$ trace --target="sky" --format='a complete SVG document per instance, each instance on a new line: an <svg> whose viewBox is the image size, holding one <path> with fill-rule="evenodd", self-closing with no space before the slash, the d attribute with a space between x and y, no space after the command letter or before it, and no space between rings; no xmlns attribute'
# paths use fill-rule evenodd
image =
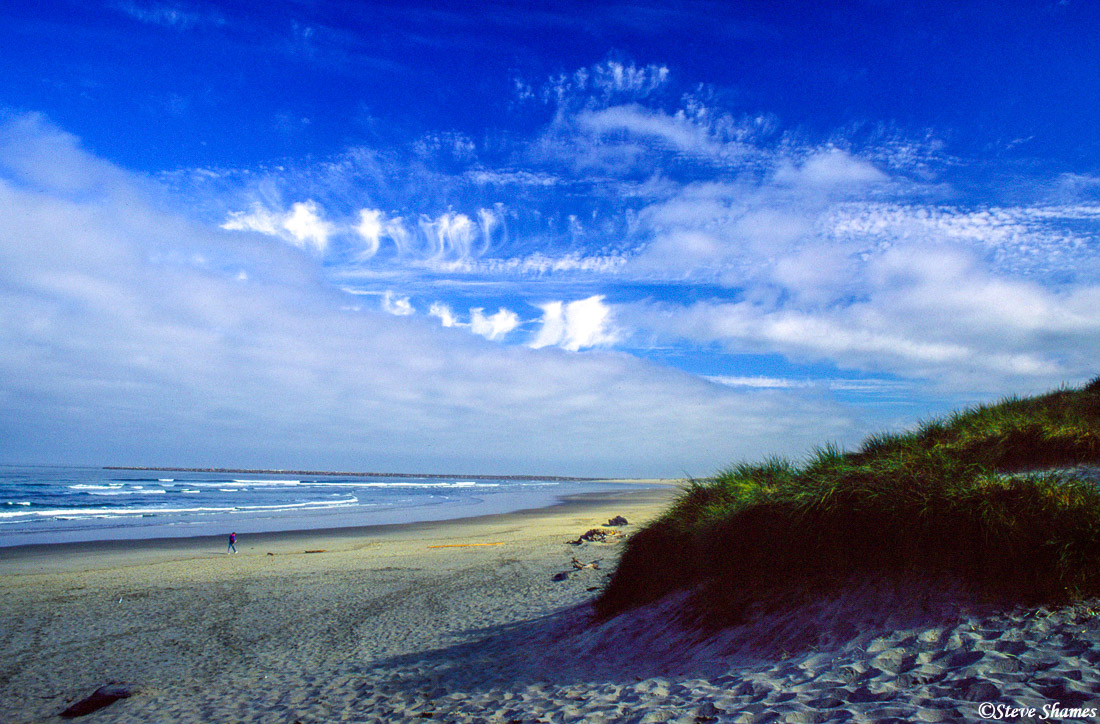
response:
<svg viewBox="0 0 1100 724"><path fill-rule="evenodd" d="M0 12L0 463L115 464L621 476L705 476L738 461L780 455L799 460L825 444L853 448L873 432L904 429L957 408L1086 382L1100 374L1100 6L1075 0L1056 2L615 3L203 2L11 0Z"/></svg>

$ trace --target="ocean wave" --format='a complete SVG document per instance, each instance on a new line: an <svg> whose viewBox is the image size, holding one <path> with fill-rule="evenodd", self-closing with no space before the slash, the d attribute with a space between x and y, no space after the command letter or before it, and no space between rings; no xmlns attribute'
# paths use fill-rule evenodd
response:
<svg viewBox="0 0 1100 724"><path fill-rule="evenodd" d="M354 496L349 499L341 501L314 501L276 506L262 505L247 506L245 505L235 507L239 510L247 510L251 511L262 510L297 509L318 509L344 507L356 505L359 500Z"/></svg>
<svg viewBox="0 0 1100 724"><path fill-rule="evenodd" d="M187 481L187 486L195 488L214 488L226 493L240 489L251 489L267 487L345 488L387 488L420 489L490 488L501 487L500 483L465 481L443 482L425 482L403 481L396 482L370 481L309 481L235 480L230 481L206 482Z"/></svg>
<svg viewBox="0 0 1100 724"><path fill-rule="evenodd" d="M316 510L352 506L358 504L358 499L354 496L340 501L312 501L284 504L268 505L212 506L180 507L109 508L75 508L44 510L14 511L0 511L0 519L33 518L52 518L60 520L74 520L90 518L115 517L134 517L164 515L222 513L243 512L276 512L282 510L301 510L312 509Z"/></svg>
<svg viewBox="0 0 1100 724"><path fill-rule="evenodd" d="M399 482L383 482L359 483L356 487L381 488L449 489L466 488L491 488L500 487L500 483L480 483L472 481L461 481L457 482L425 483Z"/></svg>

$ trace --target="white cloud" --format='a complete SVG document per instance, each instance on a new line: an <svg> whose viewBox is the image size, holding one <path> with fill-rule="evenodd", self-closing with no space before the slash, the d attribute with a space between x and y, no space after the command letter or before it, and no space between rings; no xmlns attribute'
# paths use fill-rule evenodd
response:
<svg viewBox="0 0 1100 724"><path fill-rule="evenodd" d="M472 332L493 341L499 340L518 327L520 322L518 315L508 309L500 308L496 314L486 316L482 308L472 308L470 327Z"/></svg>
<svg viewBox="0 0 1100 724"><path fill-rule="evenodd" d="M427 246L426 255L428 262L459 261L480 255L481 249L474 245L484 239L477 225L465 214L445 213L433 219L422 215L418 223L421 236Z"/></svg>
<svg viewBox="0 0 1100 724"><path fill-rule="evenodd" d="M605 304L603 295L596 295L588 298L571 302L567 304L560 301L550 302L539 306L543 312L540 328L530 346L537 349L549 346L559 346L567 350L572 351L614 344L619 337L613 326L611 309Z"/></svg>
<svg viewBox="0 0 1100 724"><path fill-rule="evenodd" d="M785 185L807 185L820 188L831 188L849 186L857 186L882 183L888 180L888 176L868 162L857 158L839 149L828 149L815 152L798 166L788 162L780 166L775 173L775 182Z"/></svg>
<svg viewBox="0 0 1100 724"><path fill-rule="evenodd" d="M739 387L765 389L818 388L853 393L894 393L911 389L913 385L907 382L872 378L866 379L812 379L804 378L798 379L762 376L729 376L718 375L705 377L707 380L730 387Z"/></svg>
<svg viewBox="0 0 1100 724"><path fill-rule="evenodd" d="M399 216L389 217L381 210L364 208L359 211L358 223L351 229L364 244L357 255L360 262L376 257L382 248L384 240L389 240L400 261L434 267L459 270L473 264L492 247L494 239L507 236L504 220L498 209L478 208L472 217L464 213L446 212L434 217L422 213L414 224Z"/></svg>
<svg viewBox="0 0 1100 724"><path fill-rule="evenodd" d="M459 270L474 263L490 249L495 238L506 238L504 219L499 210L478 207L473 217L463 213L445 212L436 216L422 215L413 223L400 216L389 217L380 209L360 208L356 224L328 222L315 200L294 203L289 211L274 211L255 201L248 212L230 212L222 228L235 231L253 231L281 238L303 249L310 248L322 254L328 249L331 238L339 234L353 235L363 243L356 253L358 261L366 261L378 256L385 240L392 242L394 252L405 261L429 266Z"/></svg>
<svg viewBox="0 0 1100 724"><path fill-rule="evenodd" d="M801 380L760 376L707 376L706 379L716 383L732 387L767 388L790 388L811 386L809 382Z"/></svg>
<svg viewBox="0 0 1100 724"><path fill-rule="evenodd" d="M537 252L524 257L484 259L470 266L470 271L483 271L491 273L516 273L524 275L542 275L565 272L579 272L597 274L613 274L624 266L627 262L625 255L588 256L577 253L569 253L558 256L551 256Z"/></svg>
<svg viewBox="0 0 1100 724"><path fill-rule="evenodd" d="M366 245L362 253L363 258L373 257L378 251L383 233L382 212L378 210L362 209L359 213L359 222L355 229Z"/></svg>
<svg viewBox="0 0 1100 724"><path fill-rule="evenodd" d="M627 65L613 61L607 61L592 67L589 78L592 86L609 93L619 93L626 92L638 95L647 95L669 82L670 70L664 65L651 64L641 68L631 64Z"/></svg>
<svg viewBox="0 0 1100 724"><path fill-rule="evenodd" d="M30 114L0 117L0 156L3 160L5 171L9 178L30 188L37 188L49 193L106 192L120 194L131 193L145 185L105 161L81 153L77 137L51 125L41 114ZM53 163L53 156L57 154L65 154L70 158L66 164Z"/></svg>
<svg viewBox="0 0 1100 724"><path fill-rule="evenodd" d="M549 174L522 170L499 170L480 169L466 173L467 177L474 183L480 185L513 186L543 188L556 186L563 183L561 178Z"/></svg>
<svg viewBox="0 0 1100 724"><path fill-rule="evenodd" d="M687 184L671 195L642 209L637 216L638 235L651 238L644 250L629 261L628 268L641 275L677 279L696 276L722 280L735 279L740 284L771 266L775 260L795 250L813 234L822 203L815 194L804 195L747 182Z"/></svg>
<svg viewBox="0 0 1100 724"><path fill-rule="evenodd" d="M550 79L542 88L539 95L543 101L563 105L573 103L592 94L599 96L606 100L617 98L639 99L649 96L669 83L671 76L668 66L653 64L640 67L634 64L627 64L609 60L590 67L581 68L570 74L560 74ZM517 92L521 98L532 98L536 94L526 83L517 82Z"/></svg>
<svg viewBox="0 0 1100 724"><path fill-rule="evenodd" d="M139 3L130 1L114 2L112 7L141 22L149 24L175 28L185 30L202 25L208 25L220 26L225 25L226 21L221 15L213 13L199 13L184 9L177 5L171 5L159 3Z"/></svg>
<svg viewBox="0 0 1100 724"><path fill-rule="evenodd" d="M388 313L397 316L409 316L415 314L415 311L408 296L399 296L391 291L387 291L383 294L382 301L382 309Z"/></svg>
<svg viewBox="0 0 1100 724"><path fill-rule="evenodd" d="M498 230L504 231L504 221L501 215L489 209L482 208L477 211L478 224L484 243L484 252L491 246L494 235L498 233Z"/></svg>
<svg viewBox="0 0 1100 724"><path fill-rule="evenodd" d="M1095 375L1094 361L1100 350L1100 286L1085 286L1053 291L1033 283L994 276L972 257L951 247L910 246L888 250L844 271L859 294L842 293L817 299L763 295L740 302L702 302L687 306L665 305L615 308L628 327L655 333L659 339L687 339L702 344L717 342L737 353L779 353L798 360L828 361L843 368L893 373L932 381L937 385L959 389L995 390L1013 386L1034 389ZM809 264L818 273L831 274L828 264Z"/></svg>
<svg viewBox="0 0 1100 724"><path fill-rule="evenodd" d="M565 307L564 303L560 301L555 301L540 305L543 315L540 329L530 344L532 348L538 349L549 346L561 345L566 336Z"/></svg>
<svg viewBox="0 0 1100 724"><path fill-rule="evenodd" d="M335 227L321 217L319 208L315 202L309 201L294 203L289 212L277 212L269 210L259 203L254 203L250 212L231 212L227 221L221 225L223 229L237 231L253 231L281 238L303 249L312 248L317 252L323 254L327 249L330 237L335 231Z"/></svg>
<svg viewBox="0 0 1100 724"><path fill-rule="evenodd" d="M303 249L310 245L322 254L328 246L329 237L333 232L333 227L321 218L317 205L312 201L293 203L290 213L283 221L282 226Z"/></svg>
<svg viewBox="0 0 1100 724"><path fill-rule="evenodd" d="M950 245L976 255L984 256L990 269L1007 276L1064 279L1068 276L1094 280L1100 279L1100 266L1091 250L1098 246L1097 223L1100 219L1096 206L1092 204L1006 207L988 206L973 208L892 203L844 203L831 208L819 221L823 242L849 245L862 251L902 245Z"/></svg>
<svg viewBox="0 0 1100 724"><path fill-rule="evenodd" d="M476 144L468 137L463 134L455 132L446 132L442 133L431 133L417 140L412 146L413 152L417 155L423 157L435 157L442 154L458 160L471 161L476 157Z"/></svg>
<svg viewBox="0 0 1100 724"><path fill-rule="evenodd" d="M272 236L277 236L281 235L285 214L270 211L258 203L254 203L250 212L230 212L228 220L221 225L222 229L238 231L253 231Z"/></svg>
<svg viewBox="0 0 1100 724"><path fill-rule="evenodd" d="M618 132L624 132L652 139L668 145L678 151L703 155L719 155L723 149L710 138L707 130L691 122L682 114L671 116L659 111L652 111L639 106L617 106L596 111L583 111L576 116L576 122L581 129L602 135Z"/></svg>
<svg viewBox="0 0 1100 724"><path fill-rule="evenodd" d="M439 318L443 327L451 327L460 326L451 309L446 305L435 301L430 307L428 315Z"/></svg>
<svg viewBox="0 0 1100 724"><path fill-rule="evenodd" d="M962 209L944 206L856 201L846 195L856 186L890 184L877 169L834 151L823 151L801 165L792 164L759 181L688 185L638 213L639 227L653 239L626 267L638 274L666 278L709 278L738 291L742 301L615 307L623 326L643 338L650 333L666 343L721 344L732 353L779 354L802 361L825 362L840 368L901 375L957 390L1039 389L1095 375L1094 360L1100 349L1100 315L1089 304L1100 295L1100 268L1083 250L1096 247L1093 210L1087 205L1077 206Z"/></svg>
<svg viewBox="0 0 1100 724"><path fill-rule="evenodd" d="M494 315L486 315L483 308L471 308L469 322L462 322L457 318L448 305L436 301L430 306L429 315L438 318L443 327L459 327L468 329L473 333L492 341L499 341L520 325L520 320L517 314L502 307Z"/></svg>

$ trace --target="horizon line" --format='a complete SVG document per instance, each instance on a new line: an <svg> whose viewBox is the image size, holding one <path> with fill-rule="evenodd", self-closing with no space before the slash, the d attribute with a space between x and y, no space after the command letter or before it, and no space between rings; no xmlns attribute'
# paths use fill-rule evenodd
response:
<svg viewBox="0 0 1100 724"><path fill-rule="evenodd" d="M193 472L247 474L282 474L405 478L459 478L515 480L544 480L585 482L613 479L604 477L519 474L500 474L409 473L348 471L335 471L292 469L269 469L209 467L153 466L101 466L105 470L119 470L165 472Z"/></svg>

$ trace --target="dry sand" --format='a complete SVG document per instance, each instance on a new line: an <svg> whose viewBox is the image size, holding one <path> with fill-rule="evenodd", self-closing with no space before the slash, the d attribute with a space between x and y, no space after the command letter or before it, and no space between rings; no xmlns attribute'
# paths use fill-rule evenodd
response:
<svg viewBox="0 0 1100 724"><path fill-rule="evenodd" d="M56 714L109 680L135 684L140 691L78 721L92 722L453 722L981 721L984 706L1015 706L1060 720L1065 709L1100 709L1100 617L1088 605L1054 611L985 611L944 590L933 596L914 585L863 583L839 597L818 600L793 612L765 614L749 624L705 633L676 623L681 596L602 622L592 621L589 601L616 559L621 542L566 544L617 514L629 518L626 534L663 509L674 490L657 488L580 497L553 508L452 522L239 538L239 555L225 555L223 539L0 549L0 722L60 721ZM574 569L572 558L601 568ZM1096 712L1083 711L1085 722L1100 719Z"/></svg>

